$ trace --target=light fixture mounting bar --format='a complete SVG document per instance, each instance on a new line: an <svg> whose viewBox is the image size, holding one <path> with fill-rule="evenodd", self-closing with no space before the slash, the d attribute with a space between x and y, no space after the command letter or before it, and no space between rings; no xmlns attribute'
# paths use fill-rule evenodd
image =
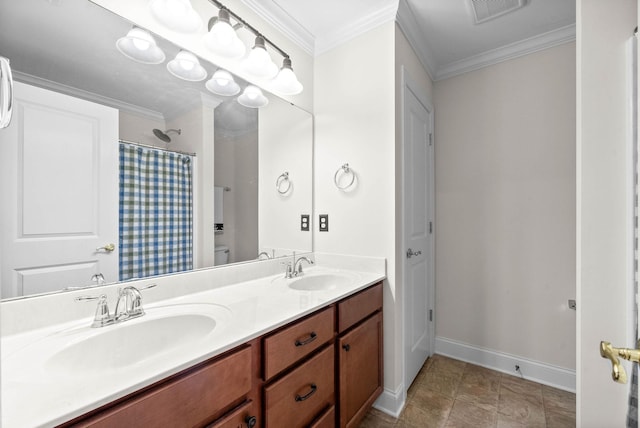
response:
<svg viewBox="0 0 640 428"><path fill-rule="evenodd" d="M251 31L256 36L262 37L265 41L268 44L276 50L281 55L285 58L289 58L289 55L270 40L254 27L247 22L242 18L217 0L207 0L211 3L214 4L217 8L226 10L232 17L243 25Z"/></svg>

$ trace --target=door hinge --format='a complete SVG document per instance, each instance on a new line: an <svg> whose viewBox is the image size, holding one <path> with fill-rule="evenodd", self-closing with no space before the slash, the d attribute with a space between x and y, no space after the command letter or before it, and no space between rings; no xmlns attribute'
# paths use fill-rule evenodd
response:
<svg viewBox="0 0 640 428"><path fill-rule="evenodd" d="M429 133L429 146L432 146L433 144L433 134L431 133Z"/></svg>
<svg viewBox="0 0 640 428"><path fill-rule="evenodd" d="M432 221L429 221L429 233L432 234L433 232L433 225Z"/></svg>
<svg viewBox="0 0 640 428"><path fill-rule="evenodd" d="M429 312L429 321L432 322L433 320L433 309L430 309Z"/></svg>

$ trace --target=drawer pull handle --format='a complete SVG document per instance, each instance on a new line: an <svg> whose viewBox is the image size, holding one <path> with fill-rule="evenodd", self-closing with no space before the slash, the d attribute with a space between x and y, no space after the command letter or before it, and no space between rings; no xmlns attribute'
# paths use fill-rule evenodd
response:
<svg viewBox="0 0 640 428"><path fill-rule="evenodd" d="M248 428L254 428L257 422L257 420L255 416L246 415L245 422Z"/></svg>
<svg viewBox="0 0 640 428"><path fill-rule="evenodd" d="M302 396L301 396L297 394L295 397L295 401L299 402L304 401L311 397L317 390L317 386L314 384L312 384L310 385L311 389L308 393Z"/></svg>
<svg viewBox="0 0 640 428"><path fill-rule="evenodd" d="M312 342L317 338L317 334L315 332L311 332L308 339L301 341L298 338L295 342L295 345L296 347L303 346Z"/></svg>
<svg viewBox="0 0 640 428"><path fill-rule="evenodd" d="M350 345L348 344L346 344L342 346L343 349L348 352L349 350L350 352Z"/></svg>

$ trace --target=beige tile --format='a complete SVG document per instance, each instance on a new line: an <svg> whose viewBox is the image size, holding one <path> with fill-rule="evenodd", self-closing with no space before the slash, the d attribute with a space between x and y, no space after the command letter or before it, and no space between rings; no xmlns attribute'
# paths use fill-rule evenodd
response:
<svg viewBox="0 0 640 428"><path fill-rule="evenodd" d="M461 386L475 387L473 389L483 389L492 392L498 392L499 390L502 376L501 373L482 367L470 364L467 364L464 371L461 382Z"/></svg>
<svg viewBox="0 0 640 428"><path fill-rule="evenodd" d="M398 420L391 416L379 411L375 409L371 409L367 414L359 426L359 428L394 428Z"/></svg>
<svg viewBox="0 0 640 428"><path fill-rule="evenodd" d="M448 416L448 411L437 407L432 409L420 407L410 403L405 406L405 407L396 426L398 428L421 428L430 427L437 428L444 427Z"/></svg>
<svg viewBox="0 0 640 428"><path fill-rule="evenodd" d="M499 414L497 416L497 428L526 428L529 426L528 425L510 420Z"/></svg>
<svg viewBox="0 0 640 428"><path fill-rule="evenodd" d="M428 389L423 388L417 390L414 396L407 403L404 410L400 416L398 426L404 427L419 426L421 427L442 426L446 420L455 400L446 396Z"/></svg>
<svg viewBox="0 0 640 428"><path fill-rule="evenodd" d="M455 399L458 401L469 403L488 411L497 412L499 395L498 391L488 391L480 387L461 384L458 389Z"/></svg>
<svg viewBox="0 0 640 428"><path fill-rule="evenodd" d="M576 422L575 411L573 412L547 410L545 411L546 419L546 428L572 428L576 427Z"/></svg>
<svg viewBox="0 0 640 428"><path fill-rule="evenodd" d="M436 354L432 357L433 361L427 370L431 372L446 373L461 378L467 364L467 363Z"/></svg>
<svg viewBox="0 0 640 428"><path fill-rule="evenodd" d="M464 401L456 400L449 415L446 426L448 428L459 427L492 428L496 427L497 419L497 410L490 411L476 406Z"/></svg>
<svg viewBox="0 0 640 428"><path fill-rule="evenodd" d="M542 390L545 410L563 411L573 413L575 416L576 402L576 397L574 393L569 392L543 385Z"/></svg>
<svg viewBox="0 0 640 428"><path fill-rule="evenodd" d="M498 408L499 420L513 422L525 425L529 427L546 427L545 414L541 399L534 396L523 394L519 395L510 393L505 395L501 389L499 399Z"/></svg>
<svg viewBox="0 0 640 428"><path fill-rule="evenodd" d="M440 427L447 428L459 427L470 428L494 427L501 428L532 428L541 427L556 428L575 427L575 394L546 386L514 376L508 375L438 355L435 355L426 362L408 392L407 403L398 421L376 410L372 410L362 423L361 428L425 428Z"/></svg>
<svg viewBox="0 0 640 428"><path fill-rule="evenodd" d="M542 385L528 380L513 376L507 375L503 375L501 379L500 390L500 399L504 396L514 396L526 398L540 406L543 406L542 391Z"/></svg>

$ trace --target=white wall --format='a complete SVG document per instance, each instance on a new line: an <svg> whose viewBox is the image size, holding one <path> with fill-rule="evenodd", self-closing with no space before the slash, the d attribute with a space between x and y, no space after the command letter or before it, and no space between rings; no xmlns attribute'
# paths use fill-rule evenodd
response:
<svg viewBox="0 0 640 428"><path fill-rule="evenodd" d="M142 115L120 109L119 112L119 138L133 142L154 146L165 149L167 145L153 135L153 128L165 130L165 123L164 119Z"/></svg>
<svg viewBox="0 0 640 428"><path fill-rule="evenodd" d="M254 127L235 132L226 132L222 122L229 119L216 111L215 132L215 186L231 188L223 193L223 208L224 228L223 232L216 232L215 245L227 245L230 251L229 258L229 263L254 259L257 257L258 239L258 146L257 111L252 111L255 116Z"/></svg>
<svg viewBox="0 0 640 428"><path fill-rule="evenodd" d="M214 220L213 216L214 200L214 110L218 102L208 97L203 97L199 106L176 117L167 120L167 128L183 130L181 135L172 134L168 149L196 153L193 182L194 206L194 268L214 266Z"/></svg>
<svg viewBox="0 0 640 428"><path fill-rule="evenodd" d="M300 214L311 215L313 188L312 176L313 162L313 119L311 114L303 110L295 108L280 100L275 100L259 110L259 224L259 251L266 251L270 254L275 249L277 254L290 254L294 251L300 252L312 250L312 231L300 231ZM281 194L276 190L276 181L283 172L288 172L291 186L288 192ZM281 190L287 189L287 184L282 184Z"/></svg>
<svg viewBox="0 0 640 428"><path fill-rule="evenodd" d="M575 369L575 312L567 307L567 300L575 297L575 44L569 43L435 83L436 225L436 337L567 369Z"/></svg>
<svg viewBox="0 0 640 428"><path fill-rule="evenodd" d="M627 308L634 298L626 289L627 275L631 270L627 256L627 239L631 232L626 227L627 206L626 182L629 173L626 162L628 130L627 113L627 100L629 92L627 85L626 44L637 24L637 0L620 0L603 2L595 0L579 0L577 4L577 89L578 122L577 169L577 252L578 327L577 336L577 426L587 428L625 426L628 386L614 383L611 379L611 364L599 356L598 347L600 340L606 340L618 347L636 347L627 340L633 327Z"/></svg>
<svg viewBox="0 0 640 428"><path fill-rule="evenodd" d="M384 366L384 385L388 393L397 393L402 381L401 348L396 343L401 333L400 315L397 311L395 269L395 119L394 41L395 23L389 22L317 57L315 63L314 111L315 115L314 210L316 214L329 214L329 232L319 232L314 218L314 249L319 252L383 257L387 259L387 278L384 288L384 333L385 337ZM333 182L334 174L343 163L348 163L357 174L357 187L351 192L338 191Z"/></svg>

